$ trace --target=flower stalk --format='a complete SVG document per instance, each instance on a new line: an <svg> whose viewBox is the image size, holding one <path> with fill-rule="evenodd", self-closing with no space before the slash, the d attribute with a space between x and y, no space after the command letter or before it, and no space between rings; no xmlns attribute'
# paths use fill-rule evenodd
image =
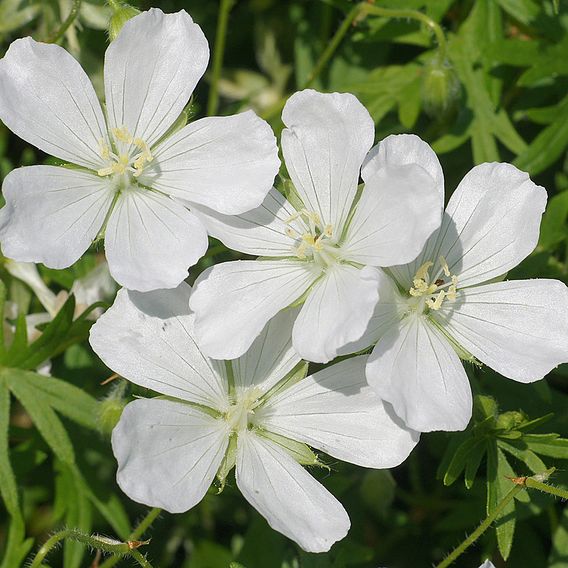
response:
<svg viewBox="0 0 568 568"><path fill-rule="evenodd" d="M552 468L544 472L528 477L524 477L508 478L513 482L514 486L503 498L494 509L479 526L475 531L474 531L439 564L434 568L446 568L452 564L458 558L489 528L511 501L518 494L524 489L529 488L536 489L557 497L564 499L568 499L568 491L550 485L545 482L556 469Z"/></svg>
<svg viewBox="0 0 568 568"><path fill-rule="evenodd" d="M207 115L211 116L216 114L218 109L219 97L218 86L221 74L223 63L226 40L228 21L230 12L236 0L221 0L217 24L214 50L213 57L213 64L211 78L211 85L209 93L207 108Z"/></svg>
<svg viewBox="0 0 568 568"><path fill-rule="evenodd" d="M152 508L133 531L129 534L129 541L136 541L141 538L161 513L161 508ZM111 568L119 562L121 556L112 556L100 565L100 568Z"/></svg>
<svg viewBox="0 0 568 568"><path fill-rule="evenodd" d="M75 529L65 529L51 536L41 547L30 565L30 568L39 568L46 557L61 541L68 539L76 541L101 551L119 556L130 556L136 560L141 567L148 568L152 568L152 566L137 549L138 548L148 543L150 541L144 541L130 540L126 542L122 542L98 535L87 535Z"/></svg>
<svg viewBox="0 0 568 568"><path fill-rule="evenodd" d="M61 39L66 32L71 26L78 16L81 6L82 0L73 0L73 4L70 12L66 19L62 23L58 30L57 30L44 41L47 43L56 43L60 39Z"/></svg>

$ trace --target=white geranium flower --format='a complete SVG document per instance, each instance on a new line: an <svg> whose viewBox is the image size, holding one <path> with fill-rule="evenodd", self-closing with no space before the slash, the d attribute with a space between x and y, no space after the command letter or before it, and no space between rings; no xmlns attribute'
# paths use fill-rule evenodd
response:
<svg viewBox="0 0 568 568"><path fill-rule="evenodd" d="M293 329L293 346L303 359L325 363L335 357L340 347L362 336L377 301L378 266L389 266L413 260L419 253L429 235L440 225L443 201L443 181L430 149L415 136L390 137L368 154L374 139L374 125L369 113L352 94L324 94L306 89L292 96L284 108L282 119L287 128L282 132L282 147L288 171L302 203L295 207L273 188L260 208L231 218L200 207L201 216L211 233L233 249L268 258L224 263L208 269L198 280L190 305L197 315L196 334L203 351L212 357L231 359L242 355L270 319L282 309L297 301L304 302ZM360 172L366 185L360 196L357 191ZM425 155L419 165L411 160L414 154ZM381 167L370 168L371 162Z"/></svg>
<svg viewBox="0 0 568 568"><path fill-rule="evenodd" d="M495 568L494 564L489 560L487 560L478 568Z"/></svg>
<svg viewBox="0 0 568 568"><path fill-rule="evenodd" d="M190 287L183 283L177 289L140 293L121 290L114 305L92 327L90 341L94 350L110 368L135 383L165 395L155 399L139 399L128 404L112 436L112 447L118 462L118 484L133 500L175 513L186 511L200 502L217 475L221 485L229 472L236 464L236 482L244 497L264 516L272 527L294 540L308 552L327 551L333 543L345 536L351 523L342 505L299 464L315 465L319 462L306 443L337 458L367 467L382 468L401 464L416 444L419 435L400 426L366 384L364 375L365 357L355 357L303 379L298 371L304 365L292 348L290 339L294 310L286 310L269 323L247 353L233 362L212 360L203 355L194 339L194 315L188 309Z"/></svg>
<svg viewBox="0 0 568 568"><path fill-rule="evenodd" d="M526 383L538 380L560 363L568 361L568 289L561 281L544 279L501 281L504 275L528 255L537 245L541 217L547 200L545 189L534 184L526 174L509 164L487 163L475 167L465 176L450 199L440 228L428 241L419 257L412 263L392 268L382 275L379 286L380 302L362 340L344 349L343 353L354 352L377 341L367 366L367 379L380 397L392 404L396 413L412 428L420 431L465 429L470 419L472 410L472 397L469 381L460 359L483 362L507 378Z"/></svg>
<svg viewBox="0 0 568 568"><path fill-rule="evenodd" d="M106 117L88 78L76 60L59 46L39 43L30 38L15 40L0 63L0 119L17 135L46 152L78 167L33 166L16 169L5 178L2 190L7 203L0 215L0 240L5 255L19 261L41 262L52 268L65 268L77 260L97 237L104 234L106 254L114 280L125 286L140 290L176 287L188 274L187 267L194 264L208 248L206 228L186 206L198 203L226 214L242 213L261 204L280 166L274 136L269 126L251 111L230 117L211 117L198 120L167 136L189 99L209 60L208 44L200 28L185 11L167 15L155 8L128 21L115 41L107 49L104 68Z"/></svg>

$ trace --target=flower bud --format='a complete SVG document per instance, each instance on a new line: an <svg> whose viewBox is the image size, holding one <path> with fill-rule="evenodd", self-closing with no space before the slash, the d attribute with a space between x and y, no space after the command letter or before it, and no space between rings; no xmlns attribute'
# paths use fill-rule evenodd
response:
<svg viewBox="0 0 568 568"><path fill-rule="evenodd" d="M139 10L127 4L120 2L112 2L111 6L113 10L113 14L110 19L108 29L110 40L114 41L126 22L140 13Z"/></svg>
<svg viewBox="0 0 568 568"><path fill-rule="evenodd" d="M460 82L452 66L447 60L443 60L439 57L435 57L425 66L422 82L422 100L425 111L432 117L439 117L445 114L451 110L456 102L460 92Z"/></svg>
<svg viewBox="0 0 568 568"><path fill-rule="evenodd" d="M108 396L99 403L97 421L99 430L102 434L106 435L110 434L118 422L125 406L127 402L124 396L126 388L126 381L121 381L117 386L112 389Z"/></svg>

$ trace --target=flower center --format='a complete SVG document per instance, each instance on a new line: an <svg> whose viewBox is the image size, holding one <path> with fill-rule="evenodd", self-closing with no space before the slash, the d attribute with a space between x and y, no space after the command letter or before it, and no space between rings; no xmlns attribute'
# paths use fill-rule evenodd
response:
<svg viewBox="0 0 568 568"><path fill-rule="evenodd" d="M147 144L143 139L132 137L127 128L123 126L111 129L111 135L113 139L115 152L105 141L100 140L100 155L107 164L106 166L98 170L97 174L102 177L113 175L117 175L121 176L127 174L133 175L136 178L141 175L146 165L154 159Z"/></svg>
<svg viewBox="0 0 568 568"><path fill-rule="evenodd" d="M247 429L254 423L254 418L255 410L261 403L261 397L263 393L262 389L257 387L253 387L238 395L236 402L231 405L225 415L225 419L232 431L237 433Z"/></svg>
<svg viewBox="0 0 568 568"><path fill-rule="evenodd" d="M432 279L430 276L430 270L434 265L433 261L428 261L421 265L413 279L413 285L409 290L410 297L418 299L417 306L423 310L425 306L435 311L439 310L446 300L452 302L456 299L457 291L457 276L451 274L446 260L440 256L439 261L440 268L437 273Z"/></svg>
<svg viewBox="0 0 568 568"><path fill-rule="evenodd" d="M286 234L294 240L293 252L300 259L305 259L312 260L324 267L328 266L338 261L339 257L339 249L334 238L334 233L333 226L330 224L324 226L318 214L305 209L301 209L289 217L285 222L288 225L299 219L303 221L306 231L302 233L298 232L289 225L286 229Z"/></svg>

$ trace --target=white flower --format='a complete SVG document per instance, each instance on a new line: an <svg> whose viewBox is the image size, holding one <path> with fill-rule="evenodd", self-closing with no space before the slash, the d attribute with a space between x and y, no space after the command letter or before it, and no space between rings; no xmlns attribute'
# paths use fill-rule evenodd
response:
<svg viewBox="0 0 568 568"><path fill-rule="evenodd" d="M352 94L323 94L307 90L295 94L287 102L281 118L287 127L282 134L282 147L288 171L303 204L294 206L273 189L260 207L243 215L228 217L200 207L201 216L211 233L233 249L267 258L255 261L235 261L214 266L201 274L190 304L197 316L196 332L199 343L210 357L231 359L240 356L275 314L294 302L304 302L293 330L293 346L303 359L325 363L335 357L340 347L362 336L377 301L378 266L389 266L412 260L418 255L429 235L439 226L442 211L443 179L426 161L435 162L431 150L415 136L389 137L380 148L375 147L368 155L374 136L373 122L368 112ZM418 165L411 163L413 153L426 153L425 159ZM357 190L360 172L366 184L360 198ZM400 152L401 141L406 141L404 152Z"/></svg>
<svg viewBox="0 0 568 568"><path fill-rule="evenodd" d="M467 375L460 360L484 363L506 377L524 383L538 380L560 363L568 361L568 289L561 281L541 279L510 281L499 281L535 248L538 240L540 220L546 204L546 190L532 182L526 174L509 164L487 163L475 167L465 176L450 199L440 228L428 241L419 257L413 263L388 269L391 278L383 273L379 286L380 302L363 338L342 351L346 353L357 351L377 341L367 366L367 380L383 400L389 401L398 415L412 428L420 431L464 429L470 420L472 409L472 395Z"/></svg>
<svg viewBox="0 0 568 568"><path fill-rule="evenodd" d="M489 560L487 560L478 568L495 568L494 564Z"/></svg>
<svg viewBox="0 0 568 568"><path fill-rule="evenodd" d="M270 322L246 354L233 362L212 360L203 355L194 340L194 316L188 309L190 287L183 283L176 289L141 293L121 290L114 305L92 327L90 341L94 350L110 368L135 383L165 395L155 399L139 399L127 405L112 437L113 450L118 462L118 484L133 500L175 513L186 511L200 502L217 475L221 485L231 468L236 464L236 482L244 497L266 518L270 525L310 552L327 551L333 543L345 536L351 523L342 505L297 462L315 465L319 462L306 443L337 458L367 467L392 467L402 462L416 444L419 435L400 426L366 384L364 373L365 357L354 357L304 379L297 372L304 365L292 348L290 338L294 312L288 309Z"/></svg>
<svg viewBox="0 0 568 568"><path fill-rule="evenodd" d="M106 52L104 69L106 117L88 78L76 60L59 46L39 43L30 38L15 40L0 63L0 119L17 135L46 152L77 167L35 166L13 170L4 180L3 191L7 204L0 214L0 239L5 256L21 261L41 262L52 268L65 268L77 260L97 237L104 234L106 254L114 280L125 286L141 290L176 287L188 274L187 267L196 263L208 247L205 227L186 206L198 203L226 214L242 213L261 204L280 166L274 136L269 126L251 111L230 117L210 117L195 121L167 137L208 64L209 48L203 33L186 12L166 15L156 8L130 19Z"/></svg>

